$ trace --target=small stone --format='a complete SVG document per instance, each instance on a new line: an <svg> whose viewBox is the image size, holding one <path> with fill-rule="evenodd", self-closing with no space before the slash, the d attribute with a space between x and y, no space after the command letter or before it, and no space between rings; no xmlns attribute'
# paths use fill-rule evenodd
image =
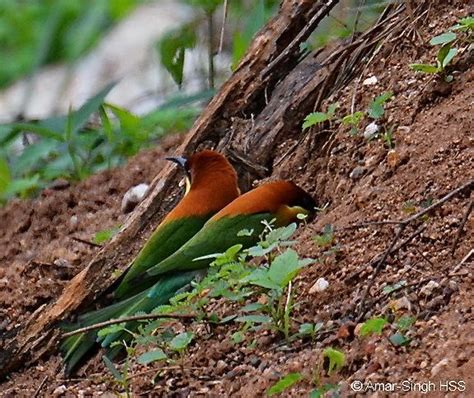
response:
<svg viewBox="0 0 474 398"><path fill-rule="evenodd" d="M216 365L215 368L217 374L222 374L227 367L227 363L222 360L218 360Z"/></svg>
<svg viewBox="0 0 474 398"><path fill-rule="evenodd" d="M392 300L388 305L396 311L403 309L405 309L409 311L411 311L412 307L412 305L408 298L405 296L396 300Z"/></svg>
<svg viewBox="0 0 474 398"><path fill-rule="evenodd" d="M369 139L367 140L374 138L377 134L380 128L376 123L377 122L373 122L366 126L366 127L363 134L364 136L364 138Z"/></svg>
<svg viewBox="0 0 474 398"><path fill-rule="evenodd" d="M361 166L356 166L351 172L349 176L351 179L356 180L363 176L365 174L366 170L365 168Z"/></svg>
<svg viewBox="0 0 474 398"><path fill-rule="evenodd" d="M438 374L445 368L446 368L449 362L449 361L446 357L439 362L433 366L431 372L431 376L434 377Z"/></svg>
<svg viewBox="0 0 474 398"><path fill-rule="evenodd" d="M370 77L365 79L362 84L365 86L371 85L375 85L378 81L377 77L376 76L372 76Z"/></svg>
<svg viewBox="0 0 474 398"><path fill-rule="evenodd" d="M392 168L393 168L397 167L400 163L401 158L399 152L395 151L397 150L391 149L387 154L387 164Z"/></svg>
<svg viewBox="0 0 474 398"><path fill-rule="evenodd" d="M315 294L323 291L327 289L329 285L329 283L326 279L322 278L319 278L313 285L310 289L309 292L311 294Z"/></svg>
<svg viewBox="0 0 474 398"><path fill-rule="evenodd" d="M58 397L62 395L67 391L67 387L64 385L60 385L52 393L54 397Z"/></svg>
<svg viewBox="0 0 474 398"><path fill-rule="evenodd" d="M148 191L150 185L143 183L129 189L125 194L122 200L121 209L123 213L127 213L131 211L139 204Z"/></svg>
<svg viewBox="0 0 474 398"><path fill-rule="evenodd" d="M78 219L77 215L73 215L72 217L71 215L70 221L69 223L71 228L73 228L77 227L78 223Z"/></svg>
<svg viewBox="0 0 474 398"><path fill-rule="evenodd" d="M432 280L426 284L426 285L421 288L420 293L425 296L429 296L432 294L435 289L439 287L439 285L436 281Z"/></svg>

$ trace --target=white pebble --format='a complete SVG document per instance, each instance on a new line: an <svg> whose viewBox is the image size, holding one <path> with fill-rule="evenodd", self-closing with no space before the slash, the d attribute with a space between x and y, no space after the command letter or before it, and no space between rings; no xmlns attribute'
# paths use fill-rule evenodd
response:
<svg viewBox="0 0 474 398"><path fill-rule="evenodd" d="M310 289L308 293L313 294L321 292L327 289L329 285L329 282L324 278L319 278Z"/></svg>
<svg viewBox="0 0 474 398"><path fill-rule="evenodd" d="M376 123L377 122L373 122L366 126L363 134L365 139L371 139L375 137L380 128L379 127Z"/></svg>
<svg viewBox="0 0 474 398"><path fill-rule="evenodd" d="M365 79L362 84L365 86L370 85L375 85L378 81L377 77L376 76L372 76L370 77Z"/></svg>
<svg viewBox="0 0 474 398"><path fill-rule="evenodd" d="M123 213L127 213L133 210L136 206L144 197L148 191L150 185L143 183L129 189L125 194L122 200L121 207Z"/></svg>

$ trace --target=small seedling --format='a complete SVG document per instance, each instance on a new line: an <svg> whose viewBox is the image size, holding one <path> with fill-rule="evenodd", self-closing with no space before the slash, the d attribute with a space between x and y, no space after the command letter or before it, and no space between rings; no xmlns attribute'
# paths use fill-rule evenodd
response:
<svg viewBox="0 0 474 398"><path fill-rule="evenodd" d="M288 374L282 378L280 380L267 390L267 395L271 396L277 394L279 394L290 388L295 384L301 380L303 379L303 375L301 373L295 372L296 373L292 373Z"/></svg>
<svg viewBox="0 0 474 398"><path fill-rule="evenodd" d="M330 247L333 243L335 238L334 233L334 229L332 225L328 224L323 228L323 233L319 235L316 235L313 239L316 245L322 248L326 248Z"/></svg>
<svg viewBox="0 0 474 398"><path fill-rule="evenodd" d="M317 124L332 120L334 118L336 110L339 106L339 103L336 103L329 105L327 113L321 112L314 112L307 115L302 126L302 131Z"/></svg>
<svg viewBox="0 0 474 398"><path fill-rule="evenodd" d="M323 352L323 358L327 358L329 361L328 370L328 374L331 375L336 372L340 371L345 365L345 355L342 351L335 349L331 347L327 347Z"/></svg>
<svg viewBox="0 0 474 398"><path fill-rule="evenodd" d="M358 111L350 115L346 115L342 120L342 124L346 125L351 127L350 134L352 135L356 135L358 131L359 126L361 122L364 117L364 112L360 111Z"/></svg>
<svg viewBox="0 0 474 398"><path fill-rule="evenodd" d="M369 107L367 113L369 117L375 120L380 119L384 115L385 109L384 107L387 101L388 101L393 97L393 93L389 91L390 92L387 92L383 93L375 98L369 105Z"/></svg>
<svg viewBox="0 0 474 398"><path fill-rule="evenodd" d="M452 45L457 38L456 32L446 32L438 36L434 37L430 40L430 45L441 45L441 46L437 54L437 60L435 65L431 64L418 64L420 63L409 64L410 68L418 72L430 74L437 74L447 82L451 82L453 80L453 76L446 73L446 68L451 62L458 52L457 48L452 47Z"/></svg>
<svg viewBox="0 0 474 398"><path fill-rule="evenodd" d="M366 321L362 326L360 330L360 335L364 337L365 336L367 336L371 334L375 334L379 335L381 334L383 329L388 323L388 322L385 318L381 318L377 317L376 318L372 318Z"/></svg>
<svg viewBox="0 0 474 398"><path fill-rule="evenodd" d="M100 244L104 243L108 241L120 231L121 225L118 225L118 226L103 230L97 232L92 240L92 242L96 244Z"/></svg>

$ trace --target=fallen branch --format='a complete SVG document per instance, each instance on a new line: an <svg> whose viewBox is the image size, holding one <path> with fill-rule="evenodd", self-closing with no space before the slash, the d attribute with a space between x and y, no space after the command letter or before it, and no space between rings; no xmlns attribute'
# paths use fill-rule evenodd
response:
<svg viewBox="0 0 474 398"><path fill-rule="evenodd" d="M132 321L149 320L164 318L187 319L192 319L196 318L197 314L146 314L140 315L132 316L109 320L88 326L76 329L76 330L62 334L62 338L66 338L78 334L88 332L94 330L103 328L111 325L123 323Z"/></svg>

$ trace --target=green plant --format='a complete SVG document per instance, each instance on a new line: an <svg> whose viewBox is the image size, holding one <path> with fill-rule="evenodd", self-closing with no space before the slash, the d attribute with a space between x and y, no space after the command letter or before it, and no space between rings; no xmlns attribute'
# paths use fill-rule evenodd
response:
<svg viewBox="0 0 474 398"><path fill-rule="evenodd" d="M105 97L113 87L113 84L107 86L78 109L62 116L36 121L0 125L0 204L15 196L24 197L31 196L57 178L76 180L82 179L95 172L119 165L124 162L126 158L135 154L142 148L150 146L156 140L168 133L186 131L199 112L199 107L193 104L197 101L209 98L210 93L206 91L195 95L175 97L152 112L140 117L122 108L104 102ZM90 123L93 114L98 114L102 124ZM30 141L18 149L19 144L26 138Z"/></svg>
<svg viewBox="0 0 474 398"><path fill-rule="evenodd" d="M470 16L460 19L457 24L450 28L450 30L465 32L466 32L468 36L467 37L470 42L474 39L474 16Z"/></svg>
<svg viewBox="0 0 474 398"><path fill-rule="evenodd" d="M391 126L387 128L384 128L384 131L381 137L383 141L389 149L393 149L395 145L394 142L393 130L394 130L392 126Z"/></svg>
<svg viewBox="0 0 474 398"><path fill-rule="evenodd" d="M379 335L381 334L383 329L388 323L388 321L384 318L376 317L368 320L363 324L360 330L360 335L363 336L367 336L371 334L375 334Z"/></svg>
<svg viewBox="0 0 474 398"><path fill-rule="evenodd" d="M19 3L15 0L2 0L0 18L0 38L3 54L8 54L9 62L0 62L0 87L4 87L20 77L30 74L43 65L65 61L69 63L73 62L85 54L96 45L100 37L118 21L124 18L138 4L140 0L101 1L86 0L77 2L64 0L53 0L46 2L40 2L28 1Z"/></svg>
<svg viewBox="0 0 474 398"><path fill-rule="evenodd" d="M130 396L129 374L130 364L129 359L129 355L127 355L126 360L122 368L122 372L120 372L111 360L107 356L102 356L102 359L107 368L110 372L114 378L115 383L122 388L125 392L127 398L131 397Z"/></svg>
<svg viewBox="0 0 474 398"><path fill-rule="evenodd" d="M301 380L303 379L303 375L300 373L296 372L294 373L290 373L285 376L273 385L267 390L267 395L270 396L277 394L279 394L290 388L295 384Z"/></svg>
<svg viewBox="0 0 474 398"><path fill-rule="evenodd" d="M387 102L393 98L393 93L390 91L381 94L374 98L369 105L366 111L357 111L349 115L344 116L341 120L342 124L350 127L350 135L357 135L359 127L364 117L367 117L374 120L379 120L384 116L385 112L385 106ZM385 129L386 134L381 137L387 144L389 146L393 144L393 140L392 129Z"/></svg>
<svg viewBox="0 0 474 398"><path fill-rule="evenodd" d="M326 224L323 229L323 233L315 236L313 239L316 245L322 248L326 248L331 247L335 239L334 230L333 226L330 224Z"/></svg>
<svg viewBox="0 0 474 398"><path fill-rule="evenodd" d="M108 229L102 230L97 232L92 240L92 242L96 244L100 244L104 243L108 241L120 231L121 225L119 225Z"/></svg>
<svg viewBox="0 0 474 398"><path fill-rule="evenodd" d="M317 124L332 120L338 107L339 107L339 103L335 103L328 106L328 112L315 112L308 114L305 118L302 127L302 131Z"/></svg>
<svg viewBox="0 0 474 398"><path fill-rule="evenodd" d="M385 109L384 107L387 101L388 101L393 97L393 93L389 91L390 92L385 92L375 98L369 105L369 107L367 111L367 115L371 118L375 120L380 119L384 115Z"/></svg>
<svg viewBox="0 0 474 398"><path fill-rule="evenodd" d="M359 126L361 122L364 117L364 112L360 111L357 111L352 114L344 116L342 119L342 124L346 125L351 127L351 133L352 135L356 135L358 131Z"/></svg>
<svg viewBox="0 0 474 398"><path fill-rule="evenodd" d="M454 42L457 40L457 34L451 31L434 37L430 40L430 44L434 46L437 45L441 45L440 49L438 50L436 64L422 64L418 63L410 64L409 67L415 71L430 74L437 74L447 82L451 82L453 80L453 76L446 73L446 68L451 62L458 52L457 48L453 47ZM469 30L469 23L465 27Z"/></svg>
<svg viewBox="0 0 474 398"><path fill-rule="evenodd" d="M323 358L327 358L329 362L328 365L328 374L330 375L342 369L345 365L345 354L341 351L336 349L329 347L323 350Z"/></svg>

